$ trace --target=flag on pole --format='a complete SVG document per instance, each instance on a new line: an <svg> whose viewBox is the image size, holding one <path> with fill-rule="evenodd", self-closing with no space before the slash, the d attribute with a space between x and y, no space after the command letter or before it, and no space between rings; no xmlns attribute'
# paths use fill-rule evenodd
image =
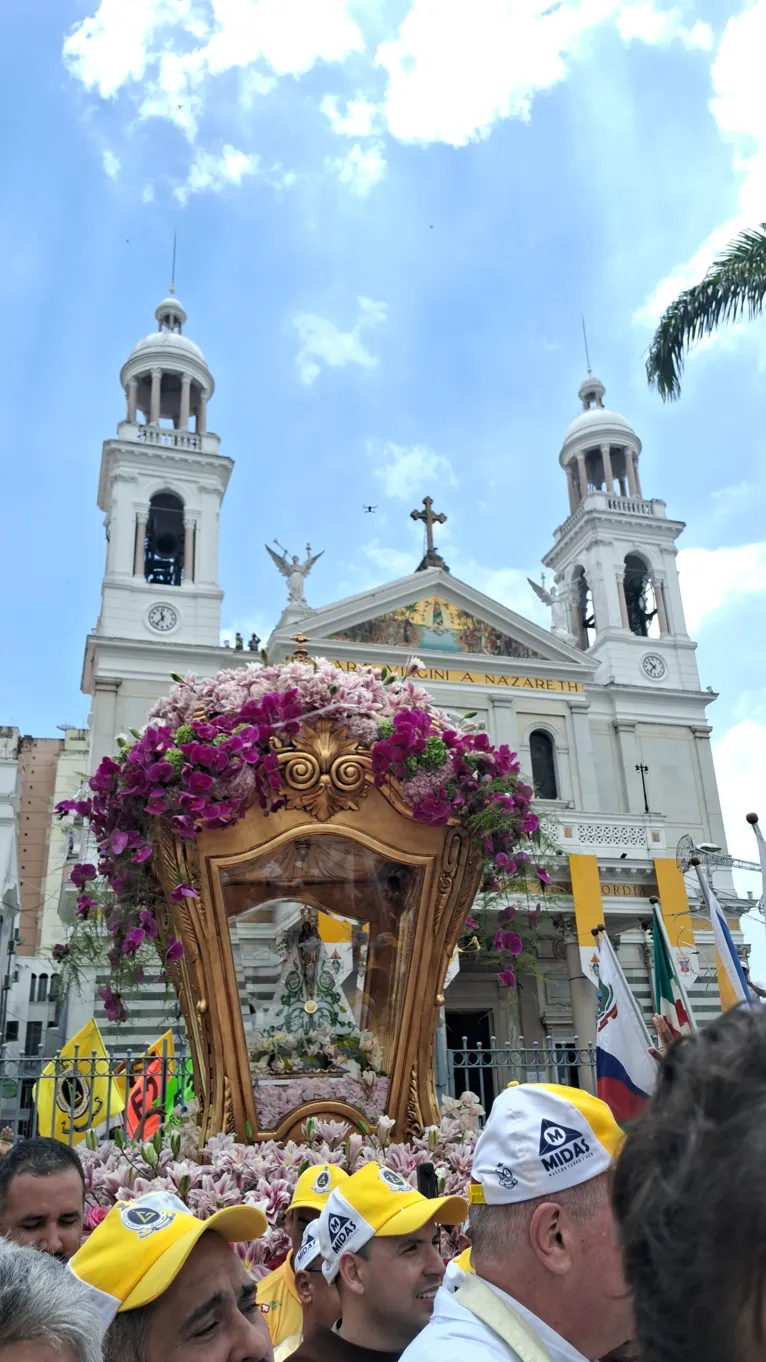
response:
<svg viewBox="0 0 766 1362"><path fill-rule="evenodd" d="M657 1074L656 1064L649 1052L652 1042L641 1013L628 985L608 935L603 931L599 946L599 980L596 1065L597 1079L597 1095L608 1104L617 1122L629 1121L638 1115L654 1088Z"/></svg>
<svg viewBox="0 0 766 1362"><path fill-rule="evenodd" d="M656 1011L667 1021L675 1039L694 1033L695 1025L688 1000L676 967L660 908L655 904L653 908L654 986Z"/></svg>
<svg viewBox="0 0 766 1362"><path fill-rule="evenodd" d="M121 1114L125 1105L123 1092L110 1074L110 1061L96 1021L92 1019L62 1048L56 1059L47 1065L34 1089L38 1134L72 1145L80 1143L90 1129L95 1129Z"/></svg>
<svg viewBox="0 0 766 1362"><path fill-rule="evenodd" d="M728 985L727 991L730 995L728 1006L744 1003L751 1005L750 993L734 943L723 911L711 887L707 882L698 863L696 870L703 898L710 915L716 949L725 980ZM727 1000L723 995L724 991L719 983L722 1005L726 1008Z"/></svg>
<svg viewBox="0 0 766 1362"><path fill-rule="evenodd" d="M131 1139L139 1137L148 1142L160 1127L163 1113L161 1107L164 1080L165 1088L175 1071L173 1033L169 1030L151 1044L136 1065L137 1076L129 1091L125 1121L126 1135Z"/></svg>

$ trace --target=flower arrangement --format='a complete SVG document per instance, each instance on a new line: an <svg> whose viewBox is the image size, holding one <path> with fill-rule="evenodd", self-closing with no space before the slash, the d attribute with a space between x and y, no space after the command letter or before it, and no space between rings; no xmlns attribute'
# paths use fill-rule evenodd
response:
<svg viewBox="0 0 766 1362"><path fill-rule="evenodd" d="M250 1057L254 1075L341 1072L355 1080L362 1080L372 1087L375 1077L383 1072L383 1057L379 1043L372 1032L363 1030L345 1035L335 1035L329 1026L320 1026L314 1029L295 1032L280 1031L272 1035L254 1034L250 1048Z"/></svg>
<svg viewBox="0 0 766 1362"><path fill-rule="evenodd" d="M372 1160L391 1167L416 1185L416 1168L422 1162L434 1163L441 1193L467 1195L475 1139L484 1113L474 1093L467 1092L459 1099L444 1098L441 1124L427 1128L422 1136L404 1144L391 1142L392 1119L383 1115L364 1133L353 1132L345 1122L310 1118L305 1124L302 1142L239 1144L232 1135L216 1135L201 1148L193 1103L179 1123L166 1125L150 1142L130 1144L121 1136L99 1145L92 1131L85 1146L79 1147L86 1183L86 1231L94 1229L117 1200L130 1200L154 1191L166 1190L181 1198L199 1218L206 1219L224 1206L246 1203L260 1207L270 1224L262 1239L237 1248L252 1277L260 1279L285 1256L290 1244L283 1223L296 1181L307 1166L328 1162L340 1165L350 1173ZM457 1247L457 1229L445 1234L443 1256L452 1256Z"/></svg>
<svg viewBox="0 0 766 1362"><path fill-rule="evenodd" d="M83 962L100 963L106 945L112 981L99 991L109 1019L122 1020L126 1014L125 998L159 954L164 966L181 958L183 945L166 926L165 898L152 866L156 821L165 818L177 836L192 839L202 829L224 828L237 822L255 801L266 815L284 804L277 748L289 745L303 727L323 718L369 750L375 781L380 787L395 778L414 818L438 826L457 819L481 842L485 860L485 886L493 893L533 874L543 883L548 873L535 863L539 838L538 821L530 806L533 790L520 779L518 760L507 746L493 747L487 735L466 722L456 726L414 679L421 665L414 659L404 678L366 666L348 674L326 660L294 661L274 667L253 664L205 679L173 677L177 684L151 711L146 729L118 737L116 757L105 756L84 793L57 806L58 814L88 821L98 857L75 866L70 879L78 890L75 925L67 941L54 948L65 973L75 974ZM193 885L179 882L169 896L175 903L198 896Z"/></svg>

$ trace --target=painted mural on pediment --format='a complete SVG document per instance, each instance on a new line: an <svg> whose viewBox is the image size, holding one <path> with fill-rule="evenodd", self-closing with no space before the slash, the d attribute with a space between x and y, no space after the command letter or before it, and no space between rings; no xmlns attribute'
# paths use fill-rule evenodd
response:
<svg viewBox="0 0 766 1362"><path fill-rule="evenodd" d="M401 647L419 651L434 651L517 658L538 658L542 656L515 639L441 597L432 597L409 605L400 607L383 615L354 625L330 636L336 640Z"/></svg>

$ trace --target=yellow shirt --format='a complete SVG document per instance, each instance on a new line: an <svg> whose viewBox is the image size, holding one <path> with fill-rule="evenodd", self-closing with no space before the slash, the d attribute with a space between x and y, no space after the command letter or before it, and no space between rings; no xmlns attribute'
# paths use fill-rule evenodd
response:
<svg viewBox="0 0 766 1362"><path fill-rule="evenodd" d="M288 1337L288 1338L274 1349L274 1356L275 1362L285 1362L295 1352L302 1342L302 1331Z"/></svg>
<svg viewBox="0 0 766 1362"><path fill-rule="evenodd" d="M302 1333L303 1312L295 1287L295 1279L292 1264L292 1251L280 1266L258 1282L256 1299L265 1318L272 1342L275 1347L287 1340L292 1335Z"/></svg>

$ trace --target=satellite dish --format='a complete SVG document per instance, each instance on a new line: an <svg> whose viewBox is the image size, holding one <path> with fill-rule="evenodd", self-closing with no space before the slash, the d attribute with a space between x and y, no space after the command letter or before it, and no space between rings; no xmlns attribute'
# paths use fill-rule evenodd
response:
<svg viewBox="0 0 766 1362"><path fill-rule="evenodd" d="M695 855L697 849L691 836L687 834L682 836L677 845L676 852L676 866L681 873L685 873L690 867L691 858Z"/></svg>

